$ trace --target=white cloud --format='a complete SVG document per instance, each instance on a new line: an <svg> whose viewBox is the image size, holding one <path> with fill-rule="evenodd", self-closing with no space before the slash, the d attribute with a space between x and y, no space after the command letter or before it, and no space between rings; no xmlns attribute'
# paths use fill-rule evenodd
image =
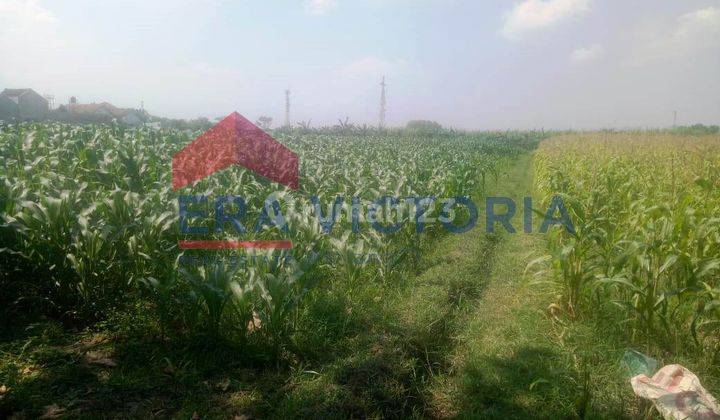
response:
<svg viewBox="0 0 720 420"><path fill-rule="evenodd" d="M604 47L599 44L594 44L589 46L578 48L573 51L571 55L571 60L575 63L580 63L592 61L596 60L600 58L604 55L605 51Z"/></svg>
<svg viewBox="0 0 720 420"><path fill-rule="evenodd" d="M587 11L590 5L590 0L525 0L520 3L517 3L514 7L507 15L503 26L500 32L504 36L509 39L516 39L528 32L552 26L564 20L581 14Z"/></svg>
<svg viewBox="0 0 720 420"><path fill-rule="evenodd" d="M673 25L667 22L659 22L655 25L642 27L635 33L635 40L630 57L624 63L631 66L640 66L651 62L672 59L679 59L692 56L701 56L707 52L716 55L720 52L720 8L714 7L710 7L679 15Z"/></svg>
<svg viewBox="0 0 720 420"><path fill-rule="evenodd" d="M327 14L336 8L336 4L335 0L306 0L304 5L306 13L310 15L323 15Z"/></svg>
<svg viewBox="0 0 720 420"><path fill-rule="evenodd" d="M720 34L720 8L713 7L709 7L682 15L678 19L678 27L674 34L673 39L678 46L685 47L702 46L706 44L716 43Z"/></svg>

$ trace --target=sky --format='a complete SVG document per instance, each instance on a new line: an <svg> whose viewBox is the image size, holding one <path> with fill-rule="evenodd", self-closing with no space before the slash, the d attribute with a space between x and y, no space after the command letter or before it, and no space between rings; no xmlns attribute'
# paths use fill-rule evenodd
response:
<svg viewBox="0 0 720 420"><path fill-rule="evenodd" d="M354 123L377 124L381 77L387 78L387 125L400 126L413 119L430 119L460 129L575 129L672 126L674 110L679 124L720 124L720 0L508 0L498 1L454 0L140 0L116 1L0 0L0 88L30 87L42 94L54 94L56 105L66 103L71 95L83 103L107 101L119 106L139 108L141 103L153 115L176 118L219 117L237 111L253 121L262 115L273 117L276 126L284 120L284 90L291 90L291 121L310 121L313 126L332 124L347 117Z"/></svg>

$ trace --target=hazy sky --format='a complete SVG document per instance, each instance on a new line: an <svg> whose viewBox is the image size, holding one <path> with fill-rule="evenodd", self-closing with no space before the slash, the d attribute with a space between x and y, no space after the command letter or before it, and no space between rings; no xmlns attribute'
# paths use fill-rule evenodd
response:
<svg viewBox="0 0 720 420"><path fill-rule="evenodd" d="M671 125L673 109L678 111L678 123L720 123L720 0L521 0L517 1L437 0L248 0L238 1L202 0L62 1L0 0L0 87L28 87L56 96L56 103L65 103L72 94L81 102L108 101L120 106L139 107L141 99L152 114L172 117L223 116L235 110L253 120L264 113L282 122L286 87L292 90L292 121L312 119L313 125L332 123L346 116L358 123L377 123L381 75L387 75L388 123L399 126L410 119L432 119L458 128L577 128L663 126Z"/></svg>

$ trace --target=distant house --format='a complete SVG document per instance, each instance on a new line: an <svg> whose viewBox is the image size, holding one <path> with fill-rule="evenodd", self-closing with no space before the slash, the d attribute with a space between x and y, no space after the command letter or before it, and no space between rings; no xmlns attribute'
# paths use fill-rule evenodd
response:
<svg viewBox="0 0 720 420"><path fill-rule="evenodd" d="M10 121L11 120L17 118L18 114L18 107L16 103L8 97L0 95L0 120Z"/></svg>
<svg viewBox="0 0 720 420"><path fill-rule="evenodd" d="M83 120L97 122L108 122L115 118L115 115L118 111L118 109L109 103L105 102L98 104L94 103L90 104L80 104L71 102L68 106L68 111L72 119Z"/></svg>
<svg viewBox="0 0 720 420"><path fill-rule="evenodd" d="M10 109L9 100L15 104L14 115L10 118L18 118L24 120L40 120L46 118L49 110L49 105L47 100L32 89L6 89L0 92L0 97L5 98L1 102L5 105L0 105L0 113Z"/></svg>
<svg viewBox="0 0 720 420"><path fill-rule="evenodd" d="M61 112L66 112L68 120L76 122L108 122L117 121L129 125L140 125L146 120L146 116L143 112L132 109L119 108L107 102L87 104L79 104L75 98L73 97L67 107L63 107Z"/></svg>

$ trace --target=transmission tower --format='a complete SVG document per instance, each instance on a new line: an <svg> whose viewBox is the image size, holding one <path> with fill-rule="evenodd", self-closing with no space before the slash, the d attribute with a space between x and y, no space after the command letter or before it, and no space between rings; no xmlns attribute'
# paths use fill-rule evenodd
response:
<svg viewBox="0 0 720 420"><path fill-rule="evenodd" d="M285 90L285 126L288 127L290 126L290 90Z"/></svg>
<svg viewBox="0 0 720 420"><path fill-rule="evenodd" d="M379 128L385 128L386 104L386 88L385 77L384 75L380 84L381 88L380 104L379 117Z"/></svg>

